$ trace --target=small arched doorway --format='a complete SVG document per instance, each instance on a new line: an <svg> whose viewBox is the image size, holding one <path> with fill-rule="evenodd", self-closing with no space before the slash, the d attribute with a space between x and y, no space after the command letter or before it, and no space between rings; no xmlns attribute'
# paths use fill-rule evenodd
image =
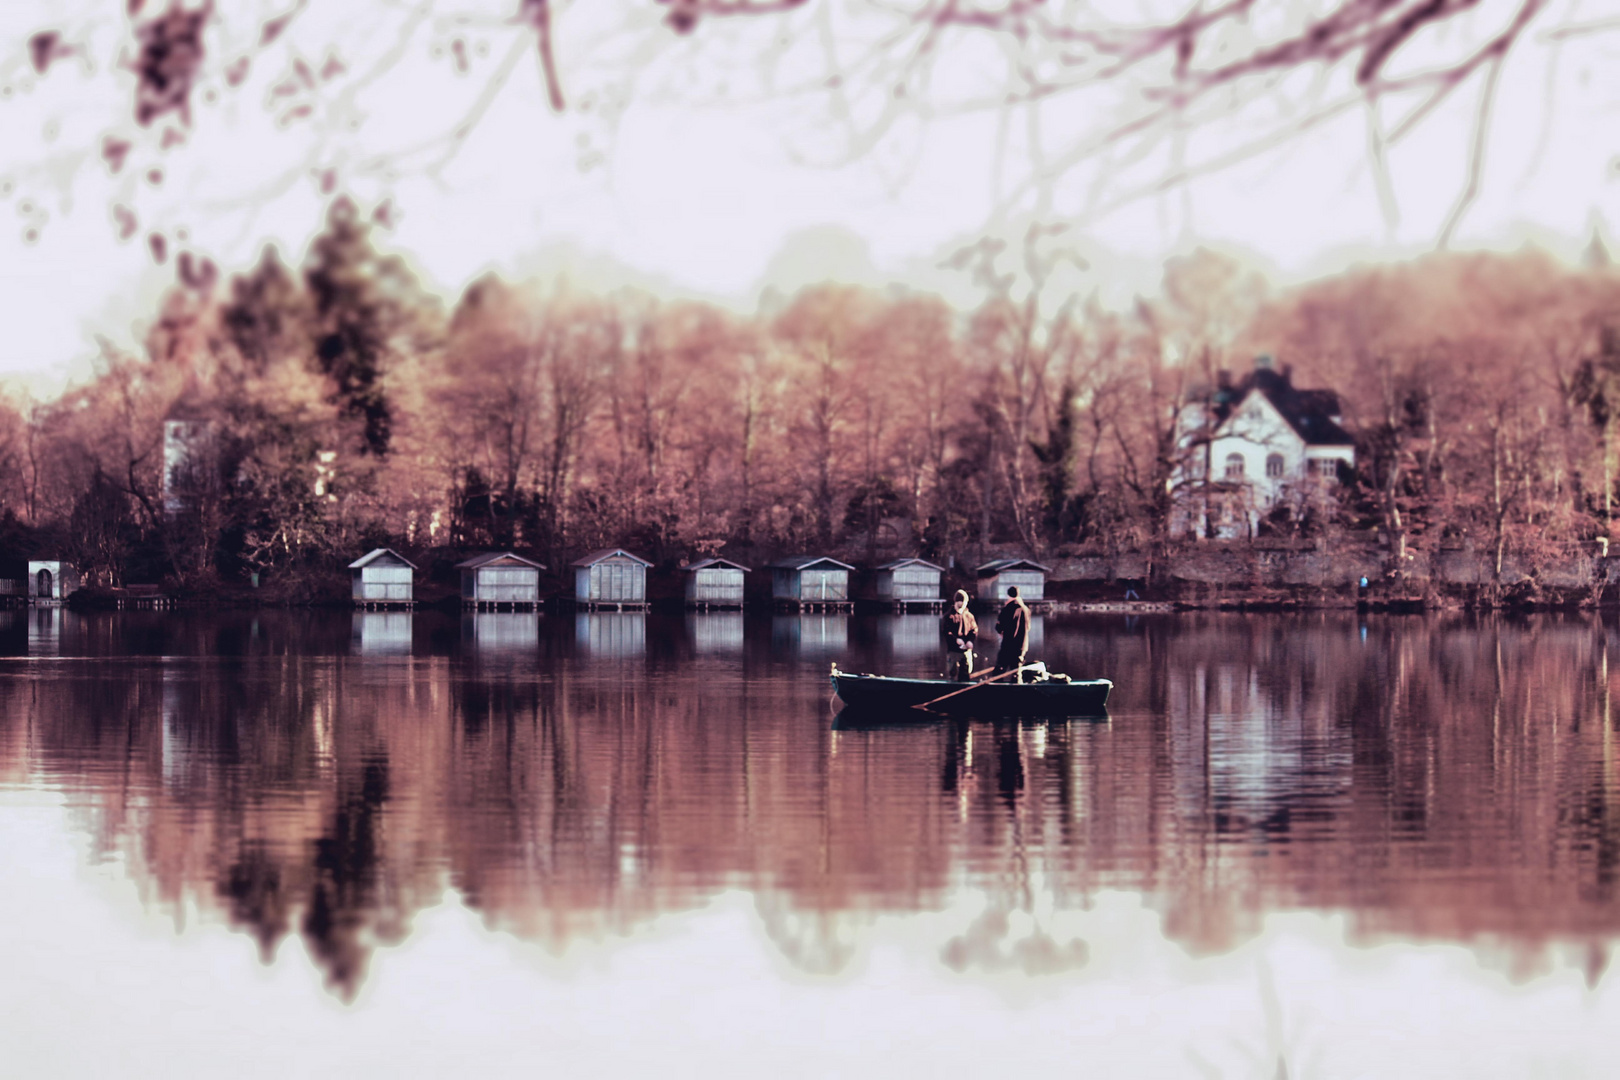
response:
<svg viewBox="0 0 1620 1080"><path fill-rule="evenodd" d="M36 595L41 598L54 598L53 587L53 577L50 570L41 568L37 575L37 588Z"/></svg>

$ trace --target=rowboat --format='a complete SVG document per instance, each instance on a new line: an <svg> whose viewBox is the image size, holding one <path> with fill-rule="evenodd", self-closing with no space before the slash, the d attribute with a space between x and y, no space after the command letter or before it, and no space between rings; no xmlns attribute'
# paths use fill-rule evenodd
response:
<svg viewBox="0 0 1620 1080"><path fill-rule="evenodd" d="M909 710L914 718L927 715L911 707L926 704L930 712L953 716L985 718L1028 716L1041 717L1105 715L1107 697L1114 684L1108 679L1076 680L1042 671L1033 679L1022 683L909 678L840 672L835 665L830 676L835 693L847 708L870 714Z"/></svg>

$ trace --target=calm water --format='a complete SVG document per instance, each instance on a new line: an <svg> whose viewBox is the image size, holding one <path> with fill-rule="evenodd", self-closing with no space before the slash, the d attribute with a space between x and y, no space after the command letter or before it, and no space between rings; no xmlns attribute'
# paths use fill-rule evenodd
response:
<svg viewBox="0 0 1620 1080"><path fill-rule="evenodd" d="M893 1075L899 1069L958 1074L1024 1065L1106 1076L1608 1075L1620 1043L1620 992L1607 968L1620 928L1620 744L1611 710L1620 628L1588 616L1494 620L1344 615L1037 619L1031 653L1059 671L1115 679L1109 718L1042 723L837 724L827 667L927 675L940 666L933 618L814 616L143 614L89 617L45 610L0 612L0 1055L0 1075L465 1073Z"/></svg>

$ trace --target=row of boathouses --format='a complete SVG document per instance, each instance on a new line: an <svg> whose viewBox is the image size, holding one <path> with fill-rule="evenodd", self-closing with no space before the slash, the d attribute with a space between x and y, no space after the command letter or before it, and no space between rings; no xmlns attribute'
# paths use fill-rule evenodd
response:
<svg viewBox="0 0 1620 1080"><path fill-rule="evenodd" d="M856 567L828 556L805 555L771 562L769 599L775 606L811 610L837 610L851 607L857 599L870 600L902 610L915 606L935 609L944 605L942 582L945 568L919 558L899 559L874 568L866 578L864 591L854 586L862 577ZM543 601L542 578L548 567L523 555L508 551L481 554L458 564L462 605L477 608L535 607ZM593 552L572 563L574 603L582 607L616 609L644 607L649 603L648 574L655 564L620 547ZM354 603L369 608L413 603L415 564L391 549L378 548L350 564ZM742 607L748 598L748 578L754 568L729 559L712 557L681 567L683 600L690 607ZM978 598L992 603L1006 600L1008 586L1016 586L1027 601L1043 602L1045 578L1050 568L1026 559L1002 559L977 568Z"/></svg>
<svg viewBox="0 0 1620 1080"><path fill-rule="evenodd" d="M827 555L803 555L776 560L759 569L717 555L661 572L653 562L622 548L609 548L589 553L568 566L572 588L559 593L546 564L512 550L481 553L454 565L457 591L463 607L493 610L535 608L554 598L585 609L636 610L654 602L683 602L690 608L740 608L748 604L766 604L781 609L808 611L849 611L857 602L903 612L914 609L936 611L946 606L945 567L917 557L897 559L865 570ZM375 609L410 607L422 599L417 589L424 576L419 565L393 549L377 548L348 564L351 600L358 608ZM82 586L79 573L69 560L29 560L26 580L0 580L0 601L48 606L62 603ZM1032 604L1044 602L1047 567L1028 559L1011 558L992 561L974 569L976 598L990 604L1005 600L1010 585ZM134 586L117 590L120 606L171 606L156 586ZM428 592L433 603L446 600L441 573L434 574L440 585Z"/></svg>

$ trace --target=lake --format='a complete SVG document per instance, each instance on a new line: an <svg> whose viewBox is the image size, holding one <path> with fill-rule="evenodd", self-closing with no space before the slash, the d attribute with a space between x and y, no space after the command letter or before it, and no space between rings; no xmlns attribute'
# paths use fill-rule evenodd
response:
<svg viewBox="0 0 1620 1080"><path fill-rule="evenodd" d="M1610 963L1620 931L1620 746L1613 709L1620 626L1585 613L1523 617L1191 614L1038 618L1030 653L1057 671L1115 680L1108 717L1040 722L835 723L828 668L928 676L943 665L932 616L248 612L88 615L41 608L0 614L0 1075L958 1075L1028 1067L1086 1076L1609 1076L1620 1041L1620 989Z"/></svg>

